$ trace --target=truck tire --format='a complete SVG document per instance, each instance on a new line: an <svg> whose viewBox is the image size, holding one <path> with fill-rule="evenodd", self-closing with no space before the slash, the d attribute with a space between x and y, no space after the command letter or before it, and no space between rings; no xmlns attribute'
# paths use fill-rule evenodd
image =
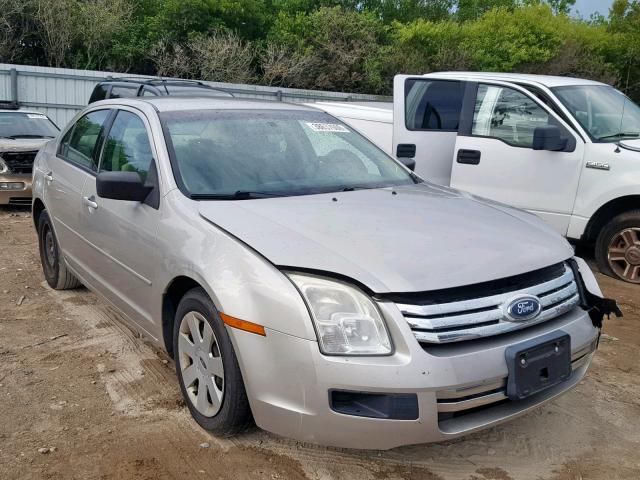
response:
<svg viewBox="0 0 640 480"><path fill-rule="evenodd" d="M640 210L633 210L618 215L609 221L602 229L597 238L595 250L596 261L601 272L613 277L627 282L640 284Z"/></svg>
<svg viewBox="0 0 640 480"><path fill-rule="evenodd" d="M38 221L38 231L39 249L42 267L45 278L50 287L57 290L75 289L82 285L80 281L70 272L61 256L58 242L54 232L48 212L45 210L41 212Z"/></svg>
<svg viewBox="0 0 640 480"><path fill-rule="evenodd" d="M203 288L194 288L185 294L178 306L174 322L173 347L176 371L183 396L192 416L200 426L218 436L230 436L243 431L252 425L253 420L242 376L234 349L229 336L217 310Z"/></svg>

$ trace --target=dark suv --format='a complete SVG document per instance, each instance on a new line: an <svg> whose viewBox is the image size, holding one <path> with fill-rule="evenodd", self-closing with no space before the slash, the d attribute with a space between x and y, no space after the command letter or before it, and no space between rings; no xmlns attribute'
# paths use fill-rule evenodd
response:
<svg viewBox="0 0 640 480"><path fill-rule="evenodd" d="M122 78L109 78L98 83L95 87L90 97L89 104L101 100L112 98L122 98L146 96L196 96L219 97L233 97L232 94L223 90L214 88L198 81L186 80L164 79L154 79L121 77Z"/></svg>

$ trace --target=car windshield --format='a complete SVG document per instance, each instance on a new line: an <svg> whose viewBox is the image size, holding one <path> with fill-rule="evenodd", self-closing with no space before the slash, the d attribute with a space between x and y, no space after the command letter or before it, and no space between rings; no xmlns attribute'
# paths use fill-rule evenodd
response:
<svg viewBox="0 0 640 480"><path fill-rule="evenodd" d="M420 180L355 131L327 114L292 110L197 110L162 113L161 117L177 180L183 191L193 198L245 199L273 196L286 196L413 184Z"/></svg>
<svg viewBox="0 0 640 480"><path fill-rule="evenodd" d="M622 139L640 138L640 107L619 91L612 87L603 85L601 86L569 86L557 87L553 90L560 100L592 138L596 142L616 142Z"/></svg>
<svg viewBox="0 0 640 480"><path fill-rule="evenodd" d="M0 137L12 139L25 138L43 138L54 137L58 134L59 130L56 126L47 116L37 113L15 112L0 112Z"/></svg>

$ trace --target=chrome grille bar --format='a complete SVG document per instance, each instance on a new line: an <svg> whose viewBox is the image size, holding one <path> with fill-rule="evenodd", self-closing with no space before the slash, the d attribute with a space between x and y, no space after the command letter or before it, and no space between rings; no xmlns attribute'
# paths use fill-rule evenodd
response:
<svg viewBox="0 0 640 480"><path fill-rule="evenodd" d="M397 305L405 317L418 341L426 343L446 343L487 337L521 329L553 319L575 308L580 302L578 290L571 268L565 266L564 272L560 276L533 286L517 290L479 298L433 305L419 305L401 304ZM513 299L524 295L533 295L539 298L542 309L539 315L529 321L509 321L505 314L505 308Z"/></svg>

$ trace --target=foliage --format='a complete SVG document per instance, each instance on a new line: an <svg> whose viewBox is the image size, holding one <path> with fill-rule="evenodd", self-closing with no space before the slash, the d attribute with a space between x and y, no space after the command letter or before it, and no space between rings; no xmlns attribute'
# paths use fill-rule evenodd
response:
<svg viewBox="0 0 640 480"><path fill-rule="evenodd" d="M395 73L422 73L438 70L486 70L519 71L592 78L616 85L635 99L640 99L640 0L615 0L609 13L584 20L567 15L575 0L0 0L0 61L8 62L131 72L235 82L251 82L289 87L310 88L389 94Z"/></svg>

